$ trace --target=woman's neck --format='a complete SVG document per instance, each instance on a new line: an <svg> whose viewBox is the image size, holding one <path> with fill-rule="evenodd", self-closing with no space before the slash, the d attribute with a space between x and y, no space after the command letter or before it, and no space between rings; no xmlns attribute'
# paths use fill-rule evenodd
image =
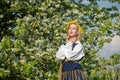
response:
<svg viewBox="0 0 120 80"><path fill-rule="evenodd" d="M77 41L77 37L71 37L70 36L69 41L73 42L73 43Z"/></svg>

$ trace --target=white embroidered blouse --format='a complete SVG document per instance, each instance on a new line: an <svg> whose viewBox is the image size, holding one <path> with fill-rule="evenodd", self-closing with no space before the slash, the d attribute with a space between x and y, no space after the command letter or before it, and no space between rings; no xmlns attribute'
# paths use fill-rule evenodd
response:
<svg viewBox="0 0 120 80"><path fill-rule="evenodd" d="M73 43L71 42L66 43L65 45L63 44L60 46L59 50L57 51L56 56L58 59L63 60L66 58L67 60L76 61L76 60L80 60L85 54L84 54L84 48L80 41L76 41L75 43L77 44L74 46L74 48L73 48ZM73 49L72 48L73 48Z"/></svg>

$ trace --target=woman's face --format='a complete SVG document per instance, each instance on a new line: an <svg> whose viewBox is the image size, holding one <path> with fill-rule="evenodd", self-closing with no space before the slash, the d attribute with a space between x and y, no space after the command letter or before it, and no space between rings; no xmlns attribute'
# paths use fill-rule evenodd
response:
<svg viewBox="0 0 120 80"><path fill-rule="evenodd" d="M71 24L68 29L68 36L73 37L78 35L78 31L77 26L76 24Z"/></svg>

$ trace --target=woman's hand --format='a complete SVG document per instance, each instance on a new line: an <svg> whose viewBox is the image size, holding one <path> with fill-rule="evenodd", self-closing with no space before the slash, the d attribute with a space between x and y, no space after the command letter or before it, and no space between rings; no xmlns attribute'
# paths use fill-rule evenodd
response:
<svg viewBox="0 0 120 80"><path fill-rule="evenodd" d="M77 37L73 37L67 36L66 39L67 44L68 42L72 42L73 43L77 41Z"/></svg>
<svg viewBox="0 0 120 80"><path fill-rule="evenodd" d="M70 36L67 36L66 39L67 44L69 41Z"/></svg>

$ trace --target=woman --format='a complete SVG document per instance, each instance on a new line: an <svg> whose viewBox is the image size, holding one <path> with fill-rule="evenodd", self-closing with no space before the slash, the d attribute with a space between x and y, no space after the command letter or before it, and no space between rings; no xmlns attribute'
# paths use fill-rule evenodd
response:
<svg viewBox="0 0 120 80"><path fill-rule="evenodd" d="M82 32L82 29L78 22L74 21L69 21L71 22L68 22L67 28L67 32L66 43L62 44L56 54L56 57L60 60L62 60L62 63L60 67L59 80L86 80L84 75L83 70L80 64L79 63L79 62L82 58L84 55L84 50L83 46L80 41Z"/></svg>

